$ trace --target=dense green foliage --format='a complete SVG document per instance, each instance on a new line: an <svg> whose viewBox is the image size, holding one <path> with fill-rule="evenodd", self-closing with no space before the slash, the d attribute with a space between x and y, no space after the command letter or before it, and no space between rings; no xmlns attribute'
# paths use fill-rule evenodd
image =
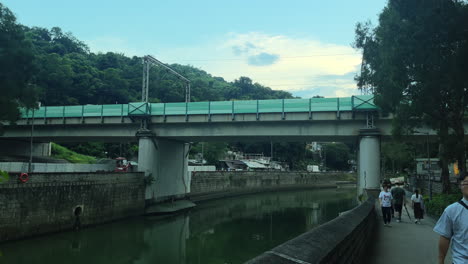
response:
<svg viewBox="0 0 468 264"><path fill-rule="evenodd" d="M219 160L224 158L223 154L224 155L228 149L228 145L227 143L219 142L198 142L200 143L195 143L191 146L190 153L191 157L193 158L195 154L202 154L204 160L206 160L207 164L211 165L215 165L218 166L219 164Z"/></svg>
<svg viewBox="0 0 468 264"><path fill-rule="evenodd" d="M0 170L0 183L4 182L8 182L10 177L9 178L9 173L5 171Z"/></svg>
<svg viewBox="0 0 468 264"><path fill-rule="evenodd" d="M382 164L386 171L391 171L394 176L397 172L401 172L407 169L412 170L415 168L414 157L415 150L413 145L405 143L397 142L384 142L381 147L382 159Z"/></svg>
<svg viewBox="0 0 468 264"><path fill-rule="evenodd" d="M465 146L459 142L464 142L463 120L468 103L468 37L468 5L465 1L453 0L430 1L422 0L390 0L379 17L379 25L374 28L368 23L357 25L355 46L363 51L363 62L361 74L356 78L360 87L370 87L375 95L375 102L383 109L395 114L394 135L409 133L416 127L425 125L437 131L439 144L439 153L445 192L449 192L448 171L449 160L458 160L461 165L461 173L465 173Z"/></svg>
<svg viewBox="0 0 468 264"><path fill-rule="evenodd" d="M36 69L34 63L35 58L31 44L26 37L21 25L17 24L16 19L12 12L0 3L0 94L0 121L15 122L19 117L19 107L34 107L36 100L34 77L36 73ZM1 122L0 123L0 134L1 132Z"/></svg>
<svg viewBox="0 0 468 264"><path fill-rule="evenodd" d="M444 194L434 194L433 197L432 201L429 201L429 199L425 199L425 204L427 213L433 216L440 217L447 206L453 203L458 201L462 198L462 194L457 189L458 193Z"/></svg>
<svg viewBox="0 0 468 264"><path fill-rule="evenodd" d="M66 143L60 144L63 146L75 152L84 154L98 158L109 158L113 159L119 157L125 157L129 158L137 156L138 151L138 146L133 143L113 143L91 142L81 143L76 144L72 143Z"/></svg>
<svg viewBox="0 0 468 264"><path fill-rule="evenodd" d="M350 165L348 162L351 158L350 149L346 144L342 143L327 143L329 144L324 144L323 149L325 159L327 167L337 170L349 170Z"/></svg>
<svg viewBox="0 0 468 264"><path fill-rule="evenodd" d="M59 159L63 159L68 161L72 163L94 163L96 162L96 158L89 156L77 153L57 144L53 143L52 144L52 157Z"/></svg>

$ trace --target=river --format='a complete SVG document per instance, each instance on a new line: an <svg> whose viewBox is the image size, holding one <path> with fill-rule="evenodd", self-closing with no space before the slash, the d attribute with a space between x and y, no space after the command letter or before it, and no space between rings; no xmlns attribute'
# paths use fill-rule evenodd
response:
<svg viewBox="0 0 468 264"><path fill-rule="evenodd" d="M202 203L191 211L175 216L163 217L142 217L84 229L77 232L65 232L0 245L0 263L19 264L46 263L51 264L83 263L90 264L212 264L233 264L242 263L278 245L338 216L339 212L348 210L356 206L355 189L325 189L288 192L275 192L243 196Z"/></svg>

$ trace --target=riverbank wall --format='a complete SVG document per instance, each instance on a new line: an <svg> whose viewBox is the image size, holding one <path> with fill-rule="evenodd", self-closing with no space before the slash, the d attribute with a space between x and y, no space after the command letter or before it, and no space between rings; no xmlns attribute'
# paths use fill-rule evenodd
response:
<svg viewBox="0 0 468 264"><path fill-rule="evenodd" d="M276 263L358 263L362 263L362 258L365 254L365 250L371 242L371 236L376 225L375 200L371 197L370 199L353 209L328 222L278 246L245 263L247 264Z"/></svg>
<svg viewBox="0 0 468 264"><path fill-rule="evenodd" d="M136 172L129 173L113 172L59 172L55 173L32 173L26 183L19 182L17 174L11 174L9 181L0 183L0 242L15 240L55 232L70 230L78 226L82 227L100 224L116 220L145 214L145 196L144 173ZM353 174L331 173L285 172L192 172L191 177L191 193L186 196L196 203L210 200L271 191L281 191L322 188L354 187Z"/></svg>
<svg viewBox="0 0 468 264"><path fill-rule="evenodd" d="M94 225L143 214L145 202L144 191L144 173L67 173L38 173L30 174L29 179L26 183L21 183L16 175L11 175L9 181L0 184L0 242L20 239L32 236L78 228L90 225Z"/></svg>
<svg viewBox="0 0 468 264"><path fill-rule="evenodd" d="M410 177L410 186L409 190L413 192L416 188L423 192L423 194L428 195L430 192L430 187L429 177L426 175L415 175ZM433 193L439 194L442 193L443 188L441 178L440 176L433 176L432 179L432 189ZM457 179L452 177L451 179L450 177L450 186L452 190L456 190L458 188Z"/></svg>
<svg viewBox="0 0 468 264"><path fill-rule="evenodd" d="M199 202L207 200L218 199L247 194L272 191L295 190L317 188L330 188L355 187L355 174L337 173L316 173L300 171L278 172L264 171L260 172L254 171L239 172L216 171L212 172L192 172L191 177L191 192L189 196L192 201Z"/></svg>

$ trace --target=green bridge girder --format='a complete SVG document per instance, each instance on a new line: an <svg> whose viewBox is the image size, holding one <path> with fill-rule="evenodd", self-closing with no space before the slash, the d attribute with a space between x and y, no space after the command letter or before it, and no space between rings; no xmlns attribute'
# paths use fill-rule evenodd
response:
<svg viewBox="0 0 468 264"><path fill-rule="evenodd" d="M110 117L115 116L120 117L145 116L194 115L239 114L284 113L305 112L330 112L357 111L379 111L378 107L373 103L373 95L361 95L357 96L334 98L287 99L257 100L219 101L181 103L151 103L137 102L126 104L86 105L62 106L43 106L38 109L30 110L22 109L21 113L21 117L25 119L36 118L61 118L76 117L80 118L89 117Z"/></svg>

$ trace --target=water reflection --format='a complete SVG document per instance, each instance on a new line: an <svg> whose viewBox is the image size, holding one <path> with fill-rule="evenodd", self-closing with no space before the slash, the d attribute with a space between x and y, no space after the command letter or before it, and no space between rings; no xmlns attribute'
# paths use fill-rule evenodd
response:
<svg viewBox="0 0 468 264"><path fill-rule="evenodd" d="M307 191L272 193L246 196L215 201L203 204L191 211L179 216L162 219L158 218L141 218L85 229L79 232L69 232L17 242L0 245L0 263L61 263L89 263L146 264L151 263L178 264L241 263L318 225L334 218L342 211L348 210L355 205L354 190L311 190Z"/></svg>

